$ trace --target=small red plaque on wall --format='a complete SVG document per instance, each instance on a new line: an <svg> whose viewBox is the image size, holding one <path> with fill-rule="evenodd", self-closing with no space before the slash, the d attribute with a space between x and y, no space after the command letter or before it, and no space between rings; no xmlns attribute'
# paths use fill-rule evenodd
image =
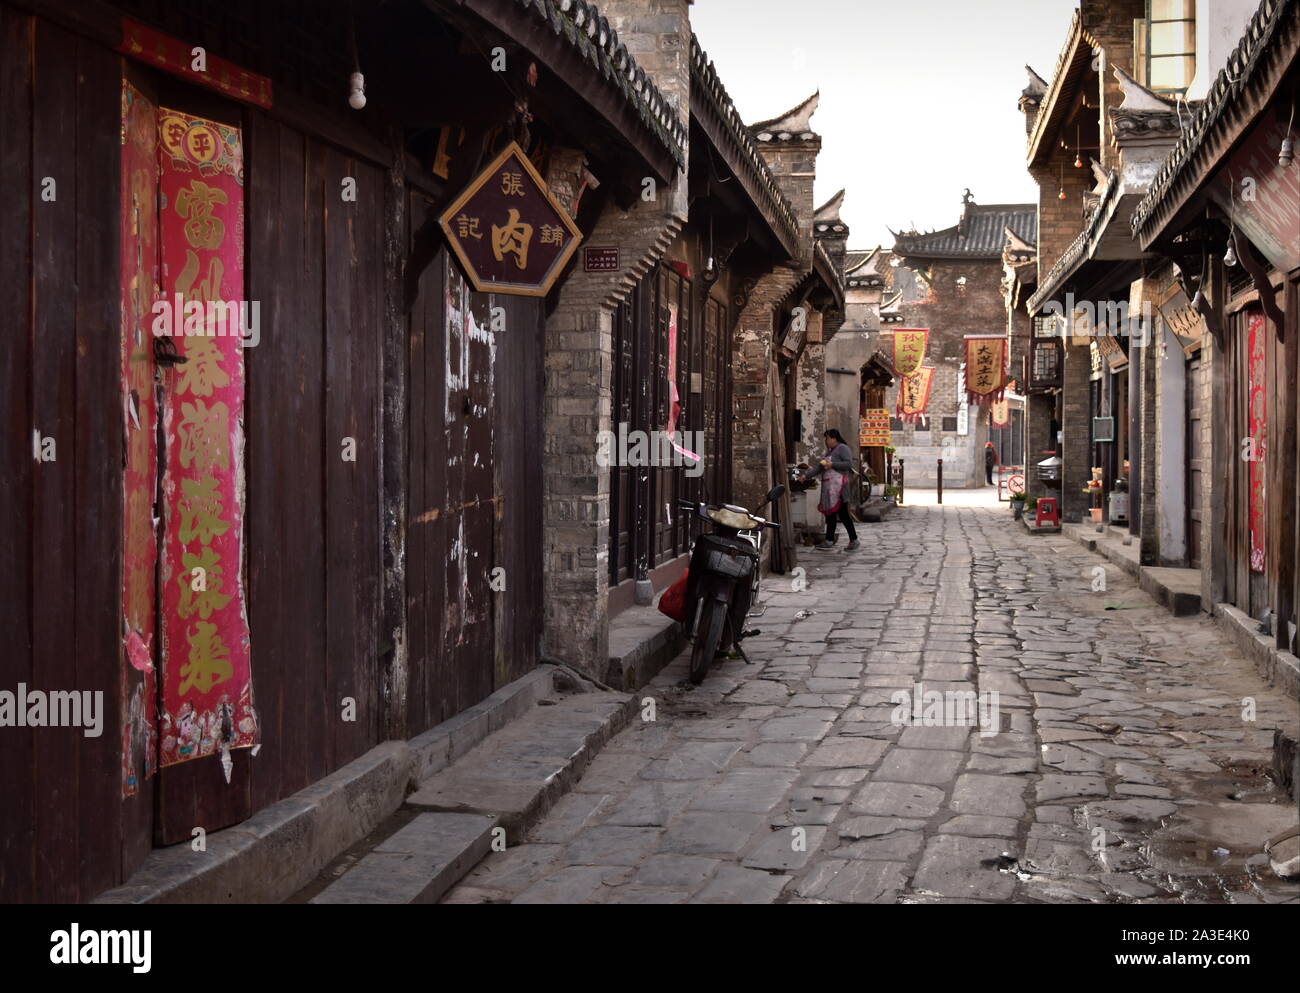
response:
<svg viewBox="0 0 1300 993"><path fill-rule="evenodd" d="M584 251L584 270L588 272L616 272L621 270L620 257L620 251L618 247L586 247Z"/></svg>

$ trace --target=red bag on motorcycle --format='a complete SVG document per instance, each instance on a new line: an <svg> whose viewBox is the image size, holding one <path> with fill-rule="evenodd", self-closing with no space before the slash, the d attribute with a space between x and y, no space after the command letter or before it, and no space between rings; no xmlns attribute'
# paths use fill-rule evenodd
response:
<svg viewBox="0 0 1300 993"><path fill-rule="evenodd" d="M674 583L663 593L658 602L658 610L679 623L687 624L687 589L689 570L685 570L679 579Z"/></svg>

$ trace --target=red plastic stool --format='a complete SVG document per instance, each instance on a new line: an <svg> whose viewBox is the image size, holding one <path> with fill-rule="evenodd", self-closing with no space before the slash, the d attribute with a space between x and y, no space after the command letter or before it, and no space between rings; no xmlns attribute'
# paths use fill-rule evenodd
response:
<svg viewBox="0 0 1300 993"><path fill-rule="evenodd" d="M1057 499L1052 497L1040 497L1036 505L1036 511L1035 526L1040 527L1049 524L1060 527L1059 511L1057 505Z"/></svg>

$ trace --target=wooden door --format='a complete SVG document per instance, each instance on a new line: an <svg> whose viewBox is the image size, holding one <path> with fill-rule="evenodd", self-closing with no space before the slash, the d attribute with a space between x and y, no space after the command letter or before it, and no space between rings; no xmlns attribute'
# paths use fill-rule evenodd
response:
<svg viewBox="0 0 1300 993"><path fill-rule="evenodd" d="M542 592L541 423L542 301L474 292L436 233L434 205L419 193L411 194L411 265L409 351L410 388L407 514L407 610L409 637L408 715L410 732L418 733L459 713L534 666L540 637Z"/></svg>

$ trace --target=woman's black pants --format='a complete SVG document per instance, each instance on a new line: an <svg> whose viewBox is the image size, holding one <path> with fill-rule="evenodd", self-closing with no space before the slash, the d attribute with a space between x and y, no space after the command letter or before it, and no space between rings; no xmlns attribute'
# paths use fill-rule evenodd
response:
<svg viewBox="0 0 1300 993"><path fill-rule="evenodd" d="M826 515L826 538L828 542L835 540L837 521L843 521L850 541L857 541L857 533L846 503L842 501L838 512L834 515Z"/></svg>

